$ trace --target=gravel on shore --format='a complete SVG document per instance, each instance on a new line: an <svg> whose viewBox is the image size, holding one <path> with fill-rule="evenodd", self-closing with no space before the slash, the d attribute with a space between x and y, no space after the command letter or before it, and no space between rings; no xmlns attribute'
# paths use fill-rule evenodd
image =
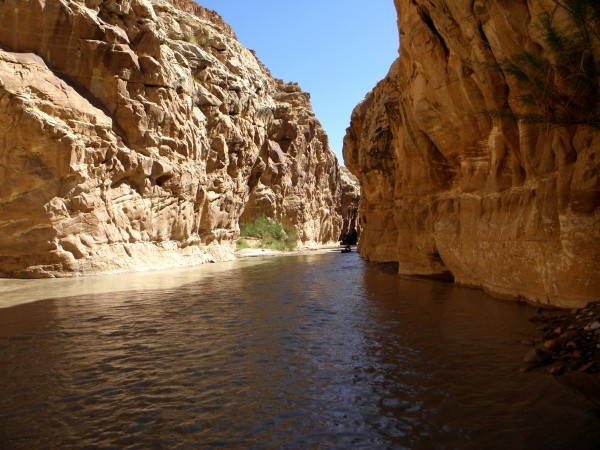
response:
<svg viewBox="0 0 600 450"><path fill-rule="evenodd" d="M535 369L542 369L555 376L558 380L576 388L595 404L600 412L600 301L590 303L583 308L568 311L539 308L536 316L532 317L530 321L539 324L538 329L541 334L540 343L530 342L522 342L532 347L523 358L528 370Z"/></svg>

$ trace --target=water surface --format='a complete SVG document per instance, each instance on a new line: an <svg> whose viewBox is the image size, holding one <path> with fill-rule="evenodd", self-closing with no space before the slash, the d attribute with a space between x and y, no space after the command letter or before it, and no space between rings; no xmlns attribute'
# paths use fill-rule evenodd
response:
<svg viewBox="0 0 600 450"><path fill-rule="evenodd" d="M531 307L492 299L480 291L461 288L439 281L402 278L386 267L367 264L355 254L330 253L276 258L231 264L224 270L199 268L180 271L103 278L104 289L90 287L99 279L76 280L78 287L64 290L66 296L0 309L0 448L366 448L464 449L498 448L591 449L600 447L600 421L583 397L540 372L521 373L524 340L538 336L528 319L535 313ZM53 284L53 280L37 280L17 285L0 281L0 299L11 305L11 296L45 298L35 293Z"/></svg>

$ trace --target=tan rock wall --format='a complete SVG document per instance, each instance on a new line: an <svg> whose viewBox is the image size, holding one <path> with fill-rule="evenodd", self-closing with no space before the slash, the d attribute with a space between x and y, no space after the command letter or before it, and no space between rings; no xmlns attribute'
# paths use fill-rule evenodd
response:
<svg viewBox="0 0 600 450"><path fill-rule="evenodd" d="M250 221L255 217L262 215L278 220L287 225L299 225L299 237L304 247L316 247L323 243L336 244L340 232L342 221L340 214L340 198L342 191L337 160L329 149L327 136L315 118L310 107L310 96L293 83L286 83L276 80L277 92L273 95L276 105L272 121L266 126L268 140L261 150L255 166L261 168L260 172L256 172L252 180L252 189L242 217L242 221Z"/></svg>
<svg viewBox="0 0 600 450"><path fill-rule="evenodd" d="M360 180L362 191L360 212L363 231L359 247L362 256L375 261L399 261L401 273L433 275L450 272L458 283L480 287L502 296L520 296L534 302L575 307L600 297L600 135L588 126L518 120L528 114L545 114L538 105L528 106L519 100L526 93L522 85L503 68L503 62L526 49L543 58L548 58L540 32L540 14L554 9L554 1L420 1L396 0L401 45L400 55L387 76L354 111L343 149L346 164Z"/></svg>
<svg viewBox="0 0 600 450"><path fill-rule="evenodd" d="M328 146L326 136L312 112L308 97L296 85L275 81L255 56L236 41L234 33L213 13L194 7L189 14L162 0L55 0L4 0L0 5L0 125L2 132L0 154L0 273L6 276L40 277L179 265L232 258L232 245L239 233L238 221L246 209L252 209L259 187L274 192L268 203L261 203L266 214L296 225L305 245L317 245L335 240L342 222L337 209L339 198L337 161ZM266 179L270 166L276 167L278 176Z"/></svg>

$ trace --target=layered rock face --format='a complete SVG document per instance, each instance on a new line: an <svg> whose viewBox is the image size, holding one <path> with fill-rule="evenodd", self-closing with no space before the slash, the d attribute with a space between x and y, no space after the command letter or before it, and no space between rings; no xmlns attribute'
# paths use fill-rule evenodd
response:
<svg viewBox="0 0 600 450"><path fill-rule="evenodd" d="M187 1L139 0L6 0L0 3L0 94L0 180L0 273L4 276L41 277L170 266L232 258L232 245L239 233L239 218L258 212L297 226L302 243L308 247L337 240L342 221L336 209L340 198L338 166L325 135L310 106L309 97L296 86L273 79L251 52L240 45L229 27L215 14Z"/></svg>
<svg viewBox="0 0 600 450"><path fill-rule="evenodd" d="M340 204L342 188L337 160L328 146L328 137L314 117L310 105L309 95L301 90L296 84L276 81L277 90L272 96L276 103L272 119L265 127L269 140L262 146L258 161L249 181L251 190L242 218L242 223L262 215L279 220L286 225L296 226L299 230L299 236L305 248L316 247L324 243L336 243L341 228Z"/></svg>
<svg viewBox="0 0 600 450"><path fill-rule="evenodd" d="M546 107L517 76L512 77L507 61L526 50L533 60L555 64L544 37L540 19L550 17L559 29L570 26L565 13L551 1L458 1L396 0L401 46L399 59L393 64L387 77L356 107L344 143L344 162L362 183L360 214L363 229L358 249L364 257L376 261L398 261L401 274L436 275L450 273L459 284L482 287L495 295L526 298L530 301L561 306L580 306L600 295L600 134L582 120L562 121L553 106ZM568 81L556 71L545 71L545 82L557 90ZM592 51L599 51L594 40Z"/></svg>

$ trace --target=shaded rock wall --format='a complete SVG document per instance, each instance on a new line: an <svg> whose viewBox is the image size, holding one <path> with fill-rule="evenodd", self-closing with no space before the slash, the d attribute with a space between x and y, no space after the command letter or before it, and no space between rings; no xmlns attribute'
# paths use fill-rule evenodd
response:
<svg viewBox="0 0 600 450"><path fill-rule="evenodd" d="M503 61L525 49L543 60L551 58L545 48L539 19L544 11L556 11L553 1L458 1L396 0L401 45L399 59L393 64L387 77L355 108L344 144L345 165L359 178L362 190L360 216L363 229L358 251L372 261L398 261L401 274L437 275L450 272L458 283L481 287L500 296L520 296L534 302L564 306L579 306L600 296L600 134L589 126L521 120L528 115L545 115L539 104L527 105L520 101L525 93L523 86L503 68Z"/></svg>
<svg viewBox="0 0 600 450"><path fill-rule="evenodd" d="M358 218L358 213L360 198L360 186L357 178L346 168L342 166L341 171L341 196L340 213L342 217L342 228L339 241L346 244L355 245L360 237L360 226Z"/></svg>
<svg viewBox="0 0 600 450"><path fill-rule="evenodd" d="M7 276L39 277L168 266L232 258L232 245L239 233L239 219L260 206L262 212L297 226L302 244L309 246L337 240L342 220L336 210L340 197L338 163L328 146L327 138L313 114L308 97L297 86L273 79L267 69L235 39L235 35L216 14L182 0L172 1L189 13L163 0L28 0L6 0L0 3L0 110L0 180L0 274Z"/></svg>

